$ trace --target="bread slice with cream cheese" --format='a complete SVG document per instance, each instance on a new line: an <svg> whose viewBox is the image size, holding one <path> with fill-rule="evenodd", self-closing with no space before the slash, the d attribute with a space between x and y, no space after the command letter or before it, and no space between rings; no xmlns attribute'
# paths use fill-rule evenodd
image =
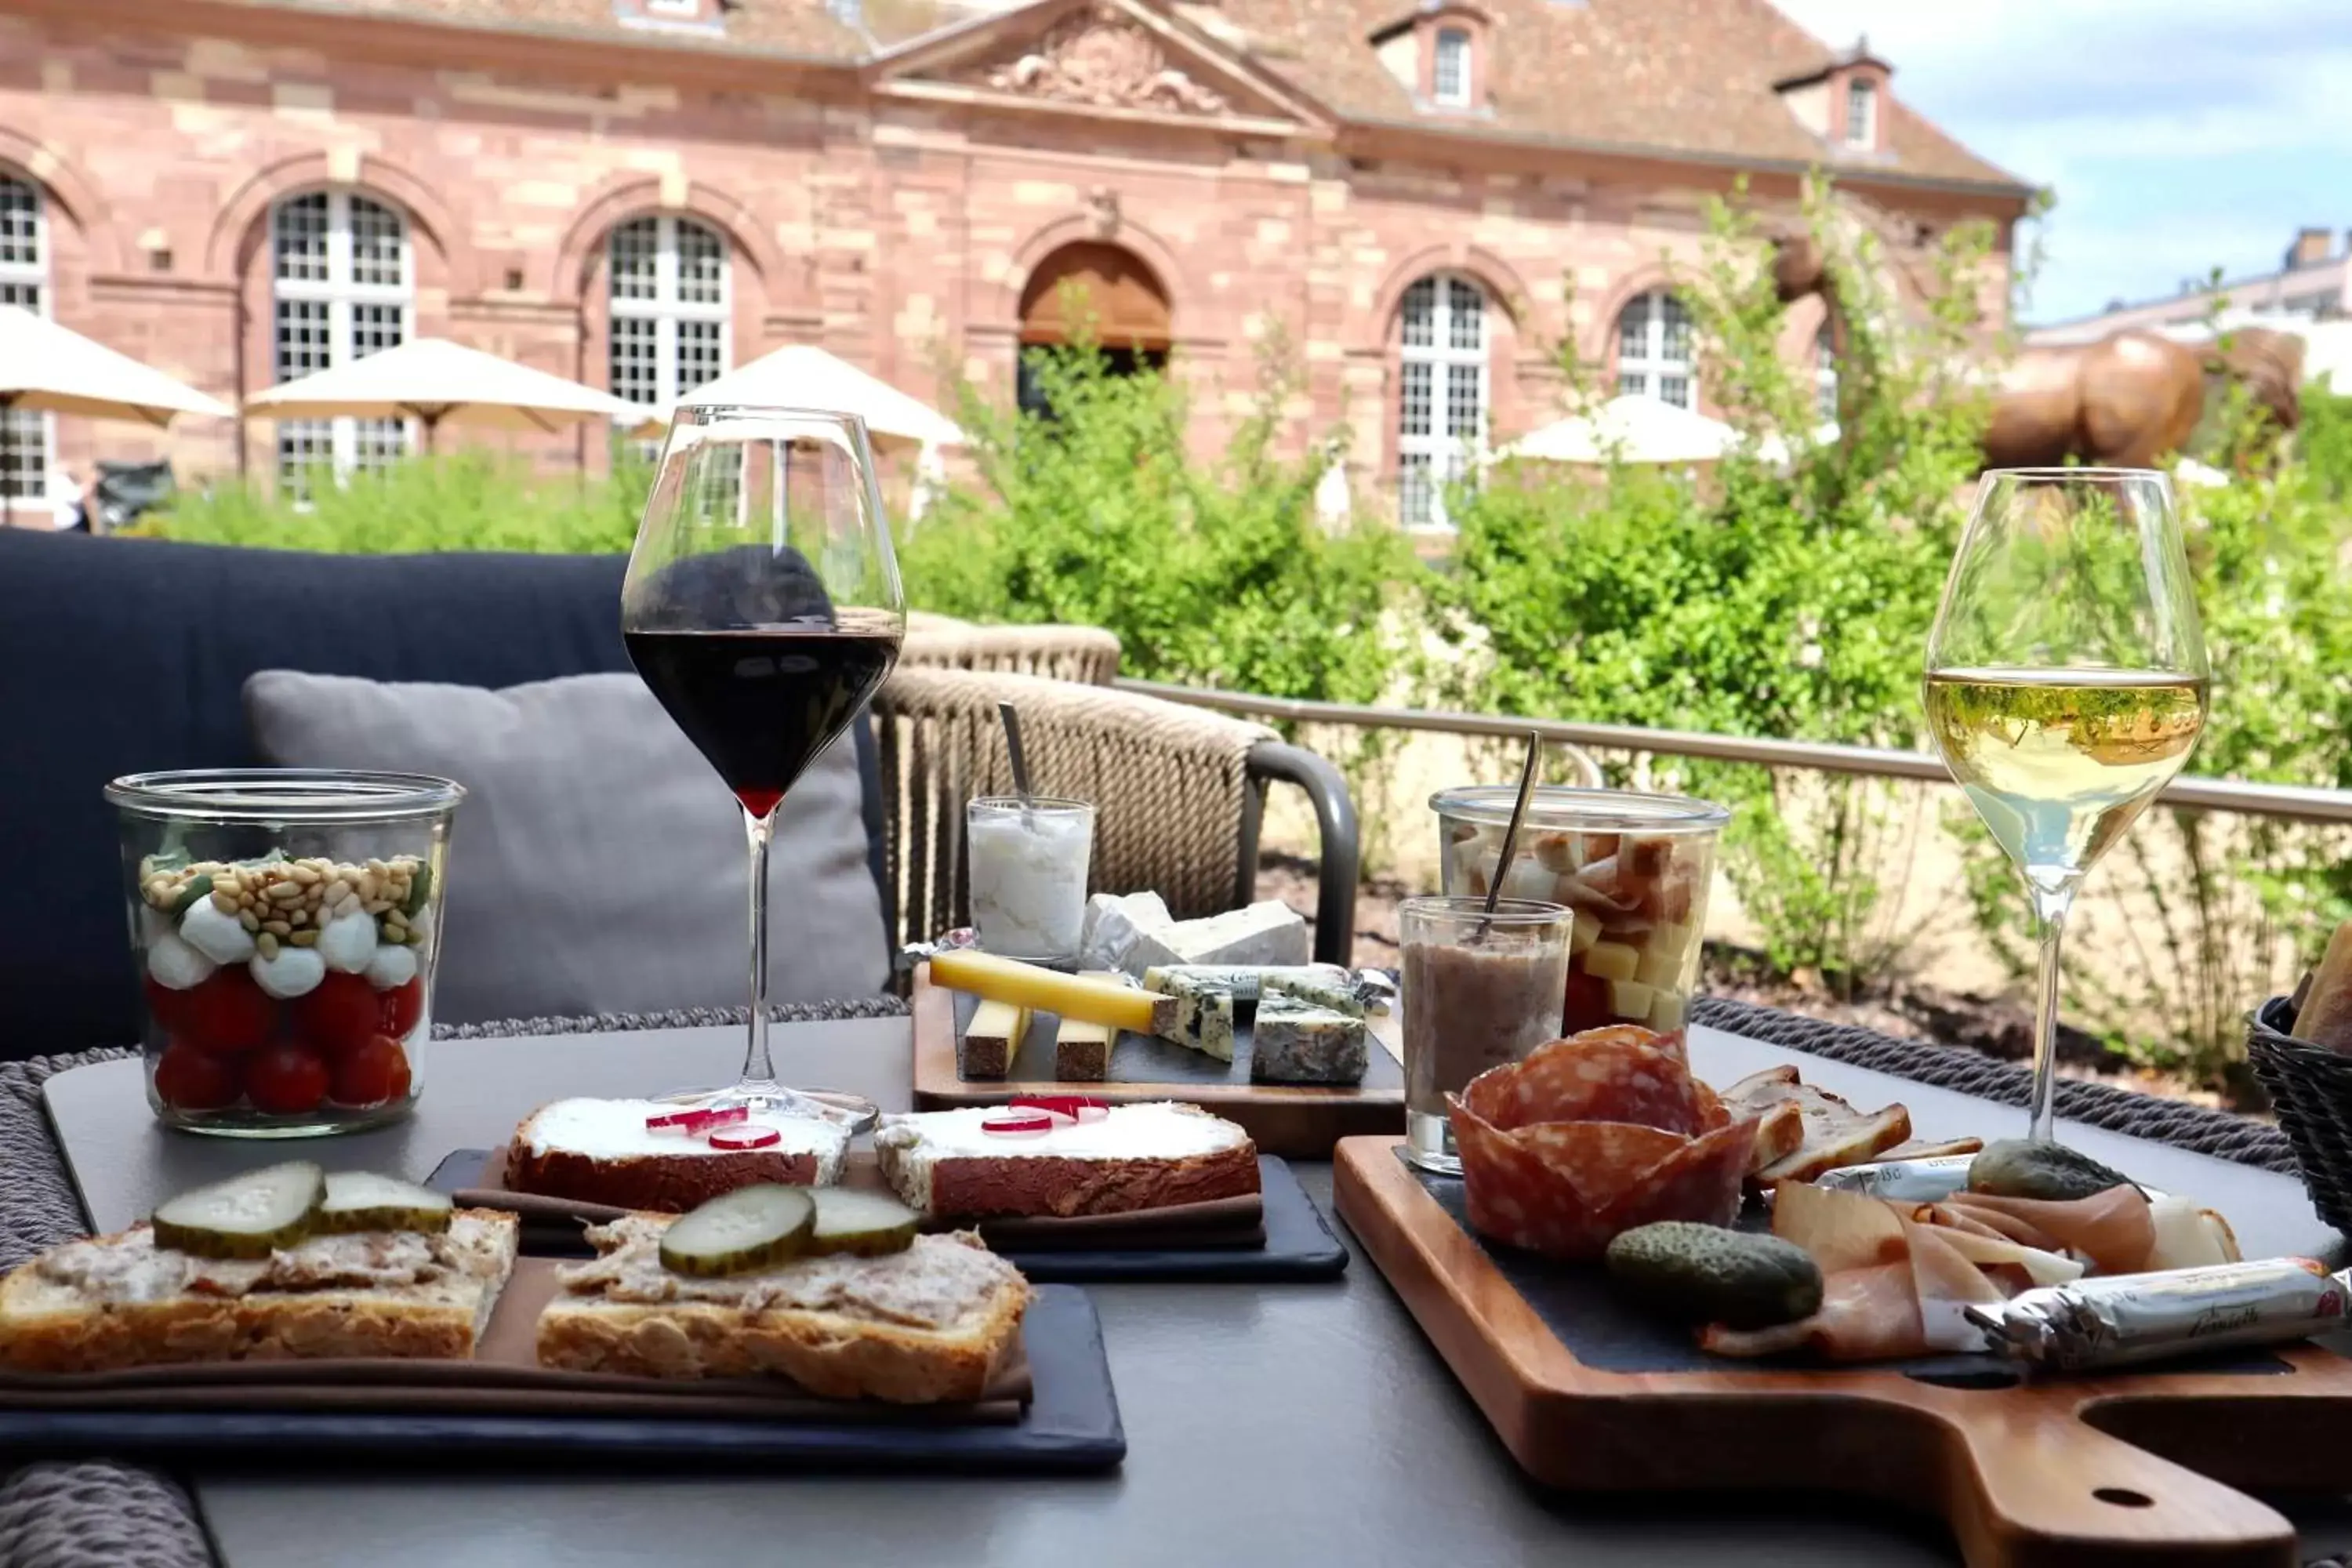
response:
<svg viewBox="0 0 2352 1568"><path fill-rule="evenodd" d="M887 1118L873 1135L879 1167L903 1201L925 1215L953 1217L1108 1215L1259 1193L1256 1147L1244 1128L1192 1105L1160 1101L1111 1106L1097 1119L1058 1123L1046 1132L1003 1134L986 1131L986 1122L1008 1115L1003 1108L965 1108Z"/></svg>
<svg viewBox="0 0 2352 1568"><path fill-rule="evenodd" d="M555 1101L536 1110L519 1126L508 1154L506 1186L517 1191L636 1210L682 1214L723 1193L758 1183L828 1186L837 1181L849 1136L843 1125L815 1119L767 1114L724 1129L731 1132L757 1127L773 1128L781 1137L772 1146L751 1150L725 1150L684 1131L647 1128L647 1120L678 1110L673 1103L643 1100L577 1098Z"/></svg>

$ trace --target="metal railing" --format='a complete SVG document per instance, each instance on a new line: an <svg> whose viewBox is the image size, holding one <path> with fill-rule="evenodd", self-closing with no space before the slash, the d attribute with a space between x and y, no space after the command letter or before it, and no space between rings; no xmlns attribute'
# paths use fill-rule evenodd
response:
<svg viewBox="0 0 2352 1568"><path fill-rule="evenodd" d="M1122 678L1114 684L1137 692L1242 716L1360 728L1412 730L1474 737L1518 738L1534 730L1546 740L1580 746L1948 784L1951 775L1940 759L1923 753L1885 749L1486 714L1331 703L1200 689ZM2162 804L2316 824L2352 825L2352 792L2182 776L2158 797Z"/></svg>

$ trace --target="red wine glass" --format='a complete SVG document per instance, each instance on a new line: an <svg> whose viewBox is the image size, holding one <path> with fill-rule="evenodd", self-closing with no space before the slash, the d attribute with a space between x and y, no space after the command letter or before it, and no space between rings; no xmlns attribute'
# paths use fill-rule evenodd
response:
<svg viewBox="0 0 2352 1568"><path fill-rule="evenodd" d="M768 854L778 805L812 761L841 737L895 665L904 635L905 605L866 428L856 416L793 408L688 404L677 407L654 479L622 588L622 631L633 663L667 710L734 793L746 826L750 856L751 1016L743 1072L733 1088L680 1097L700 1102L867 1122L873 1107L846 1096L814 1097L782 1085L771 1062L767 1003Z"/></svg>

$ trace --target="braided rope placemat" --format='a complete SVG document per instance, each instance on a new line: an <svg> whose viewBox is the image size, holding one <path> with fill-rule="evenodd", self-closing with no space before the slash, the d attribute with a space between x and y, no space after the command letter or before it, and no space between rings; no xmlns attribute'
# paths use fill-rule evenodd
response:
<svg viewBox="0 0 2352 1568"><path fill-rule="evenodd" d="M214 1559L188 1497L175 1482L147 1468L104 1459L28 1464L0 1481L0 1568L213 1568ZM0 1269L83 1232L84 1218L40 1103L40 1085L57 1072L134 1053L103 1049L0 1065ZM2013 1105L2024 1103L2028 1076L2017 1068L1950 1048L1896 1040L1871 1032L1730 1001L1701 1000L1693 1012L1697 1023L1830 1058ZM2099 1084L2062 1079L2058 1103L2063 1114L2084 1122L2275 1170L2294 1170L2283 1134L2221 1112L2169 1102ZM742 1024L747 1008L696 1008L657 1014L519 1020L437 1029L436 1037L481 1038ZM772 1010L783 1022L900 1016L906 1005L896 998L877 997ZM2311 1568L2329 1568L2338 1560L2323 1558Z"/></svg>
<svg viewBox="0 0 2352 1568"><path fill-rule="evenodd" d="M1702 997L1694 1004L1692 1020L1710 1027L2008 1105L2025 1106L2032 1075L2027 1069L1958 1048L1895 1039L1865 1028L1829 1023L1760 1005ZM2059 1115L2086 1124L2291 1175L2298 1171L2290 1143L2276 1128L2227 1112L2135 1092L2116 1086L2061 1077L2054 1100Z"/></svg>

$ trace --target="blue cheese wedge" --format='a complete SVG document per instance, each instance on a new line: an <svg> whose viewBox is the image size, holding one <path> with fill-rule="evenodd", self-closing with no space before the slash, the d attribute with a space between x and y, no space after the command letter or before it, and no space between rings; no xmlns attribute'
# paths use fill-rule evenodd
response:
<svg viewBox="0 0 2352 1568"><path fill-rule="evenodd" d="M1344 987L1349 978L1347 970L1333 964L1310 964L1296 966L1235 965L1156 965L1144 972L1143 984L1149 989L1166 991L1168 980L1180 980L1231 993L1238 1003L1255 1004L1269 983L1280 979L1318 983L1334 987Z"/></svg>
<svg viewBox="0 0 2352 1568"><path fill-rule="evenodd" d="M1323 978L1318 972L1265 971L1265 990L1268 995L1283 997L1327 1011L1360 1018L1367 1014L1366 1001L1357 987L1343 977L1336 982Z"/></svg>
<svg viewBox="0 0 2352 1568"><path fill-rule="evenodd" d="M1230 992L1208 991L1201 994L1192 1037L1186 1042L1216 1060L1228 1063L1234 1059L1236 1040L1235 1026L1236 1000Z"/></svg>
<svg viewBox="0 0 2352 1568"><path fill-rule="evenodd" d="M1368 1068L1368 1032L1364 1019L1276 992L1261 998L1255 1016L1251 1067L1253 1081L1353 1085L1360 1083Z"/></svg>

